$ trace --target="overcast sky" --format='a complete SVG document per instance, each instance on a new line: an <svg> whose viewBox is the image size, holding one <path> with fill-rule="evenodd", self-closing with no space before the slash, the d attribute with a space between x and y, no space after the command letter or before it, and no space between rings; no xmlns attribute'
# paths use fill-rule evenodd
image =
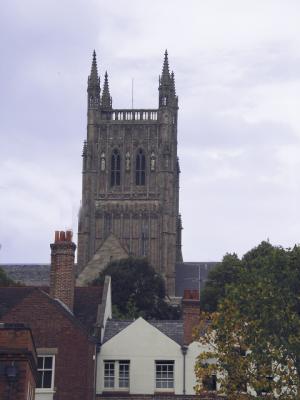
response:
<svg viewBox="0 0 300 400"><path fill-rule="evenodd" d="M83 141L86 135L86 85L93 48L97 52L99 71L103 82L104 71L108 70L114 107L131 107L131 79L134 78L134 106L154 108L158 102L158 76L161 71L164 50L168 48L170 67L174 69L179 100L179 152L181 167L180 207L183 221L183 253L185 261L203 261L220 260L226 252L236 252L240 255L267 238L274 244L289 247L300 241L300 2L296 0L150 0L8 0L1 3L0 24L1 78L0 119L0 262L20 263L49 262L49 245L57 229L72 228L77 234L77 216L81 195L81 155Z"/></svg>

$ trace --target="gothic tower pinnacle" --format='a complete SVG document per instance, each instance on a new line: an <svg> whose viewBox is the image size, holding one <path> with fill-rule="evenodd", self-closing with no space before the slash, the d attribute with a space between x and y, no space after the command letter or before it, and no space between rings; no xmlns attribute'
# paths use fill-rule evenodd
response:
<svg viewBox="0 0 300 400"><path fill-rule="evenodd" d="M162 74L159 78L159 107L173 107L177 108L178 102L176 95L174 71L170 75L169 66L168 53L165 49Z"/></svg>
<svg viewBox="0 0 300 400"><path fill-rule="evenodd" d="M105 75L103 89L102 93L101 104L101 109L105 111L113 109L112 108L112 98L110 95L109 84L108 79L108 75L106 70Z"/></svg>
<svg viewBox="0 0 300 400"><path fill-rule="evenodd" d="M91 69L91 72L88 78L88 86L87 90L88 94L88 109L97 109L99 108L100 100L100 79L98 75L97 64L96 53L94 49L93 53L93 57Z"/></svg>
<svg viewBox="0 0 300 400"><path fill-rule="evenodd" d="M163 67L162 72L161 80L160 81L161 85L164 85L169 86L170 84L170 74L169 69L168 54L167 50L165 50L164 57Z"/></svg>

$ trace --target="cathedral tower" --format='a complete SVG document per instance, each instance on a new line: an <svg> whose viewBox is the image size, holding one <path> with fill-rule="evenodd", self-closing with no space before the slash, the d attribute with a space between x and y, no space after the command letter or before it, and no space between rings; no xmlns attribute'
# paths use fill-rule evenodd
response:
<svg viewBox="0 0 300 400"><path fill-rule="evenodd" d="M181 221L179 213L179 163L177 155L177 127L178 99L176 95L174 73L169 71L168 55L166 50L164 58L162 73L159 79L159 105L157 109L113 109L107 73L105 75L102 92L98 75L96 56L94 51L91 71L88 81L88 105L87 137L83 147L83 167L82 204L79 218L78 241L78 266L79 278L85 274L84 270L103 268L103 260L116 256L132 255L139 257L147 257L152 266L165 277L168 296L174 296L175 287L175 262L182 261L181 246Z"/></svg>

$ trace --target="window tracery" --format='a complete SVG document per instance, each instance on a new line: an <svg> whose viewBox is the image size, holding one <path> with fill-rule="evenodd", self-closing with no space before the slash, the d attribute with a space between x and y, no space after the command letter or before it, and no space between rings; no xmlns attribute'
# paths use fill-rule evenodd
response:
<svg viewBox="0 0 300 400"><path fill-rule="evenodd" d="M145 173L146 163L144 151L141 149L139 149L136 156L136 185L141 186L141 185L145 185Z"/></svg>
<svg viewBox="0 0 300 400"><path fill-rule="evenodd" d="M120 185L121 177L121 159L119 151L116 149L114 149L112 153L111 160L111 186L118 186Z"/></svg>

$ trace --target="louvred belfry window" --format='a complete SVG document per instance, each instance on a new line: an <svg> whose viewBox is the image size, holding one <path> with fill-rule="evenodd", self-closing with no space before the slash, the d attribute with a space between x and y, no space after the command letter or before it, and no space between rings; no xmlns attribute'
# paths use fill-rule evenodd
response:
<svg viewBox="0 0 300 400"><path fill-rule="evenodd" d="M121 175L121 163L120 154L118 150L116 149L114 150L113 150L111 158L111 186L118 186L120 185Z"/></svg>
<svg viewBox="0 0 300 400"><path fill-rule="evenodd" d="M136 185L145 185L145 170L146 164L145 155L142 149L139 149L137 153L136 160Z"/></svg>

